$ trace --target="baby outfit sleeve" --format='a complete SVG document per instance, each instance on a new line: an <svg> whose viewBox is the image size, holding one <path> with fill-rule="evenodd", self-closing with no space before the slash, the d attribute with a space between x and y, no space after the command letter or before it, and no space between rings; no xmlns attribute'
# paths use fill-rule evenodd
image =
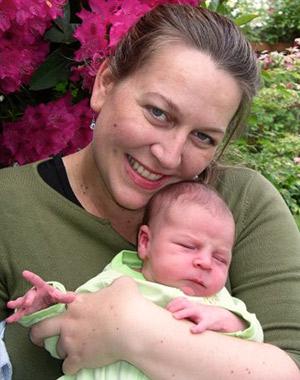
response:
<svg viewBox="0 0 300 380"><path fill-rule="evenodd" d="M30 327L35 324L49 318L54 317L62 313L66 310L65 304L58 303L50 306L47 308L38 311L29 315L22 317L19 322L22 326L26 327ZM45 339L44 345L47 351L55 358L60 359L58 355L56 350L56 346L58 341L59 336L53 336ZM52 281L47 283L49 284L62 292L66 293L65 287L61 283Z"/></svg>

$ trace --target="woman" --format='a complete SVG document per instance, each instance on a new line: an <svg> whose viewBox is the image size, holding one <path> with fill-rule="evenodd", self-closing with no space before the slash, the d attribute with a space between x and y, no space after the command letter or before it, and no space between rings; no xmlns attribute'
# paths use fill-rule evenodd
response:
<svg viewBox="0 0 300 380"><path fill-rule="evenodd" d="M68 289L75 288L100 271L117 251L133 248L145 205L153 193L166 185L197 176L210 180L223 196L233 212L237 226L237 241L234 251L229 287L234 295L244 300L251 312L255 312L264 329L266 344L260 344L227 337L217 333L207 332L196 336L189 334L189 322L175 321L167 311L151 304L140 296L134 284L128 279L121 279L105 290L80 297L62 316L44 322L32 331L32 340L39 345L45 336L59 333L61 337L59 348L66 372L72 373L82 367L96 367L118 360L127 360L154 379L284 379L295 380L300 378L296 362L300 362L300 283L299 235L293 219L281 198L269 183L257 173L243 168L217 168L213 177L209 170L225 135L230 136L239 124L257 87L258 75L255 58L249 45L230 21L209 11L180 6L162 6L143 17L121 42L112 57L104 62L97 75L91 99L91 106L97 116L93 142L83 150L60 160L4 170L0 175L3 224L1 231L1 284L2 320L6 315L3 304L9 299L14 299L25 290L20 278L22 269L30 269L45 278L54 278L64 283ZM59 376L60 362L55 363L43 350L30 345L24 332L16 326L9 326L6 339L14 370L14 379L52 379Z"/></svg>

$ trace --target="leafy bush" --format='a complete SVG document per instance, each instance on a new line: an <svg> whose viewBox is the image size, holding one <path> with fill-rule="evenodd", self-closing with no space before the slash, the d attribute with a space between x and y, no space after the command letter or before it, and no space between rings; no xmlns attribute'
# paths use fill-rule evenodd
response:
<svg viewBox="0 0 300 380"><path fill-rule="evenodd" d="M257 31L257 33L261 41L272 43L281 42L291 42L296 38L300 37L300 0L268 0L269 7L268 12L263 24Z"/></svg>
<svg viewBox="0 0 300 380"><path fill-rule="evenodd" d="M272 43L285 42L291 43L296 38L300 37L300 1L298 0L245 0L228 0L227 8L231 9L230 11L236 18L248 13L256 14L255 20L242 28L250 40L254 42L264 42L272 44Z"/></svg>
<svg viewBox="0 0 300 380"><path fill-rule="evenodd" d="M227 158L234 162L243 163L259 171L274 184L281 193L294 215L300 215L300 166L294 162L294 157L300 157L300 51L298 45L286 53L277 53L263 54L260 59L262 63L264 84L254 102L251 113L247 121L247 132L245 136L232 144L227 153Z"/></svg>

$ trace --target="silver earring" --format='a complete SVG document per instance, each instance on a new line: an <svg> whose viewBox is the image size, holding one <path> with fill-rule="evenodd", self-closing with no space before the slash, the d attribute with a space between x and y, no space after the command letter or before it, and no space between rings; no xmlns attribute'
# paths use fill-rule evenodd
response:
<svg viewBox="0 0 300 380"><path fill-rule="evenodd" d="M96 125L95 117L93 115L92 120L89 127L90 127L91 130L94 130Z"/></svg>

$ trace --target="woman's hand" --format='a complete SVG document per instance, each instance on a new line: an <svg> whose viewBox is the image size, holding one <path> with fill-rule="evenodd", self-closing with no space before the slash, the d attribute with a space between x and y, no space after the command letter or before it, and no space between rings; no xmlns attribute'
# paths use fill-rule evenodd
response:
<svg viewBox="0 0 300 380"><path fill-rule="evenodd" d="M43 346L44 338L55 335L60 335L60 337L57 349L60 356L65 359L63 366L64 373L69 374L73 374L82 368L91 368L100 367L122 359L126 361L126 356L130 342L130 326L134 321L134 317L137 311L144 302L148 302L140 294L134 281L124 277L117 280L109 287L94 293L78 294L75 301L69 306L66 312L57 317L46 320L33 327L31 331L31 338L34 344Z"/></svg>
<svg viewBox="0 0 300 380"><path fill-rule="evenodd" d="M168 380L172 378L193 380L204 379L240 380L246 377L250 380L262 379L267 380L300 380L299 370L290 357L278 348L269 344L263 344L226 336L219 333L208 331L201 334L190 334L191 322L185 320L177 321L170 312L152 303L141 296L135 283L130 278L120 278L109 287L95 293L78 295L65 313L57 317L43 321L32 329L32 341L41 346L46 337L54 335L61 335L58 351L65 359L63 366L63 371L68 374L73 374L82 368L94 368L103 366L119 360L125 360L137 367L149 377L158 380Z"/></svg>

